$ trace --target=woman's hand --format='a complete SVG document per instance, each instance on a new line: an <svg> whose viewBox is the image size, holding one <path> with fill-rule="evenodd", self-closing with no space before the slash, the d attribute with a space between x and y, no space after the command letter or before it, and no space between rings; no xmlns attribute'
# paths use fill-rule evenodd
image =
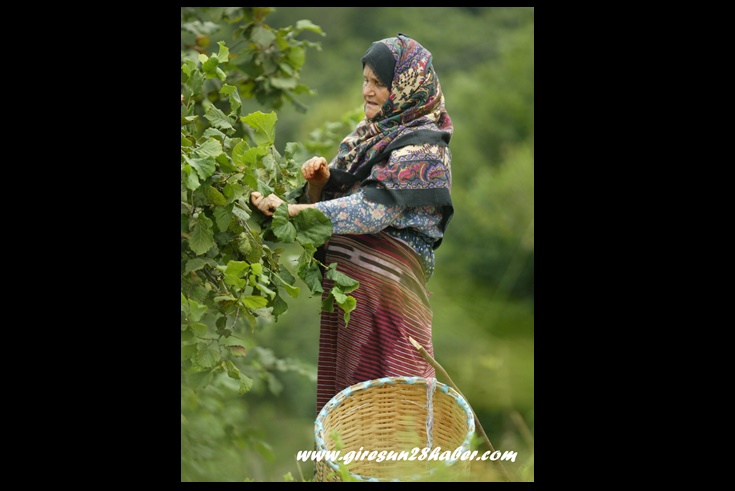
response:
<svg viewBox="0 0 735 491"><path fill-rule="evenodd" d="M273 215L278 207L285 202L273 193L265 197L259 192L255 191L251 193L251 202L263 213L268 216L273 216ZM287 204L289 217L294 217L302 210L306 208L314 207L314 204Z"/></svg>
<svg viewBox="0 0 735 491"><path fill-rule="evenodd" d="M255 191L251 193L251 203L267 216L272 216L276 210L284 201L276 195L272 193L265 198L260 192Z"/></svg>
<svg viewBox="0 0 735 491"><path fill-rule="evenodd" d="M303 163L301 170L302 174L309 184L309 186L320 189L324 187L329 179L330 173L325 157L316 156Z"/></svg>

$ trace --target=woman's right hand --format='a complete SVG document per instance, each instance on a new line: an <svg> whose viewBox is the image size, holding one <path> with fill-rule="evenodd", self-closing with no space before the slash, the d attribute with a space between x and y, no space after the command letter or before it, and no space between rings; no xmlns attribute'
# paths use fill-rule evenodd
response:
<svg viewBox="0 0 735 491"><path fill-rule="evenodd" d="M323 188L326 184L330 176L330 172L325 158L320 156L315 156L305 162L302 166L301 171L303 176L307 181L311 187L319 188Z"/></svg>

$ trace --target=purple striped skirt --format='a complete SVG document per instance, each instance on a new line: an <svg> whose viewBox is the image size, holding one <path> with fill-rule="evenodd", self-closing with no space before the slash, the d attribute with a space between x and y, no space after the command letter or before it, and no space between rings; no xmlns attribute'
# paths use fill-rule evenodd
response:
<svg viewBox="0 0 735 491"><path fill-rule="evenodd" d="M409 340L409 336L419 343L433 356L432 334L432 312L428 296L424 271L417 254L406 244L382 232L377 234L353 235L333 235L329 241L326 253L326 264L338 262L337 270L360 282L360 287L349 294L356 298L356 307L350 314L349 324L345 328L344 313L335 303L334 312L321 312L317 381L317 414L330 399L343 389L359 382L383 377L404 376L436 377L434 368L424 360ZM323 284L325 298L332 286L332 281L325 277Z"/></svg>

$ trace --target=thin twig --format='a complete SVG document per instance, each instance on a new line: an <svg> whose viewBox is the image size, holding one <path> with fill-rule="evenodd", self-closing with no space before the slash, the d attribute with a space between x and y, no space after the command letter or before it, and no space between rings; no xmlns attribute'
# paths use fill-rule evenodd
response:
<svg viewBox="0 0 735 491"><path fill-rule="evenodd" d="M307 482L305 481L305 477L304 475L301 467L301 463L299 461L297 457L296 459L297 469L298 469L300 477L301 477L301 482Z"/></svg>
<svg viewBox="0 0 735 491"><path fill-rule="evenodd" d="M519 430L522 436L531 450L533 451L534 447L534 438L525 422L522 417L516 410L511 412L511 418Z"/></svg>
<svg viewBox="0 0 735 491"><path fill-rule="evenodd" d="M442 366L417 342L413 338L409 336L409 340L425 360L435 368L449 384L451 386L469 403L466 397L462 393ZM495 450L483 428L476 414L470 405L474 418L476 430L491 452L494 452ZM510 476L502 463L499 460L494 462L496 462L505 478L509 481L511 481Z"/></svg>

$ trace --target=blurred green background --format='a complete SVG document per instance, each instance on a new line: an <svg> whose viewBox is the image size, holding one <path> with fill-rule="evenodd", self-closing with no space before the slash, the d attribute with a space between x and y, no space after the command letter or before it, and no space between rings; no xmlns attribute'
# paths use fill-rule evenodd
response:
<svg viewBox="0 0 735 491"><path fill-rule="evenodd" d="M442 245L436 252L436 272L428 283L434 314L433 329L435 357L469 401L496 451L517 451L516 461L503 463L516 481L533 481L534 377L534 8L524 7L278 7L266 20L275 28L293 25L304 18L321 27L326 37L307 32L301 37L321 44L321 50L309 50L300 79L317 93L300 99L306 112L287 105L277 111L277 149L289 142L306 142L314 130L361 107L362 56L372 41L402 33L415 38L433 54L435 66L455 128L450 147L453 153L453 196L455 212ZM320 298L303 295L289 301L289 310L274 323L261 323L252 336L249 353L259 370L253 391L238 396L236 384L225 377L201 395L182 389L181 481L307 481L312 479L313 463L296 462L297 451L312 449ZM491 463L473 464L472 481L500 481ZM218 35L229 44L233 43L231 26L223 25ZM243 106L251 111L264 110L253 100L245 100ZM333 157L336 147L323 153L328 160Z"/></svg>

